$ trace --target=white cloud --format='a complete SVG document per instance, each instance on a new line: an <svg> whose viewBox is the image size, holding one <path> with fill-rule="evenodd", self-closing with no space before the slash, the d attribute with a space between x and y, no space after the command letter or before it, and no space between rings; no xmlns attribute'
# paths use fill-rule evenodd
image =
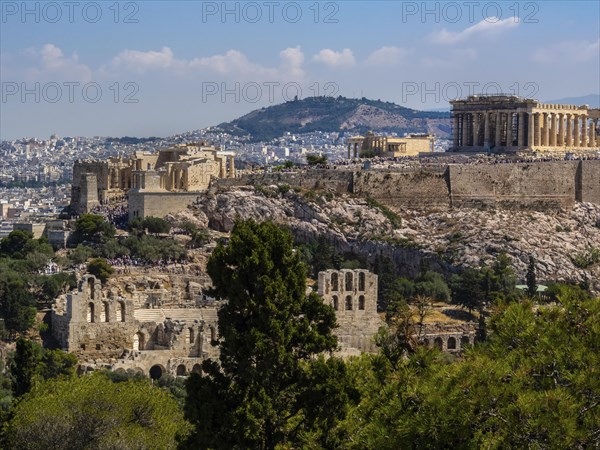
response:
<svg viewBox="0 0 600 450"><path fill-rule="evenodd" d="M152 51L124 50L112 59L112 66L116 68L123 68L141 73L151 70L160 69L175 69L180 70L184 68L187 63L175 59L172 50L168 47L164 47L159 51Z"/></svg>
<svg viewBox="0 0 600 450"><path fill-rule="evenodd" d="M84 82L88 82L92 80L92 70L86 65L79 62L78 54L74 53L70 57L66 57L60 48L52 44L46 44L40 49L26 49L25 54L35 60L36 66L26 70L27 77L31 80L40 80Z"/></svg>
<svg viewBox="0 0 600 450"><path fill-rule="evenodd" d="M600 55L600 38L594 42L590 42L586 40L582 41L563 41L550 46L537 49L533 54L532 58L535 62L544 63L562 64L567 62L572 63L578 63L593 60L598 60Z"/></svg>
<svg viewBox="0 0 600 450"><path fill-rule="evenodd" d="M279 53L282 60L281 67L283 75L295 79L303 79L305 76L305 70L302 68L305 58L300 46L287 48Z"/></svg>
<svg viewBox="0 0 600 450"><path fill-rule="evenodd" d="M313 56L314 61L322 63L331 67L335 67L352 66L356 63L353 53L350 49L346 48L339 52L329 49L324 49L320 51L320 52Z"/></svg>
<svg viewBox="0 0 600 450"><path fill-rule="evenodd" d="M397 64L403 60L410 52L408 49L398 47L390 46L384 46L379 49L372 52L366 60L365 63L369 65L393 65Z"/></svg>
<svg viewBox="0 0 600 450"><path fill-rule="evenodd" d="M495 17L488 17L478 23L459 32L454 32L443 29L430 35L430 41L437 44L454 44L466 41L477 36L487 36L494 35L511 28L517 27L519 23L513 18L509 18L502 20Z"/></svg>

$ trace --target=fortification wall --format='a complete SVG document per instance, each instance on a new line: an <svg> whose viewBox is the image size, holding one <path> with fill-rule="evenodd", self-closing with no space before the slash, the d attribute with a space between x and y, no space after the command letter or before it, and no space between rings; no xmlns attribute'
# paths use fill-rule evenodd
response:
<svg viewBox="0 0 600 450"><path fill-rule="evenodd" d="M366 197L370 197L387 206L395 208L404 207L416 208L431 207L449 207L449 198L448 187L445 173L441 172L418 171L409 173L370 171L359 171L354 173L353 182L353 193Z"/></svg>
<svg viewBox="0 0 600 450"><path fill-rule="evenodd" d="M142 192L130 190L128 195L129 211L129 220L138 217L142 218L151 216L156 217L163 217L168 214L172 214L187 209L188 206L197 200L197 198L204 193L198 192L193 193L185 192Z"/></svg>
<svg viewBox="0 0 600 450"><path fill-rule="evenodd" d="M568 208L572 207L576 197L576 176L579 162L573 161L563 161L559 162L525 163L486 165L482 164L470 165L449 165L448 175L451 203L451 207L474 207L534 209L538 210Z"/></svg>
<svg viewBox="0 0 600 450"><path fill-rule="evenodd" d="M577 200L583 202L589 202L597 204L600 204L600 160L591 160L589 161L581 161L577 186Z"/></svg>
<svg viewBox="0 0 600 450"><path fill-rule="evenodd" d="M224 188L236 186L253 185L278 185L285 184L295 187L301 187L307 189L324 189L333 190L340 193L345 193L352 192L353 172L347 170L331 169L319 169L315 170L292 172L278 172L266 173L246 174L234 179L217 179L212 181L217 188Z"/></svg>

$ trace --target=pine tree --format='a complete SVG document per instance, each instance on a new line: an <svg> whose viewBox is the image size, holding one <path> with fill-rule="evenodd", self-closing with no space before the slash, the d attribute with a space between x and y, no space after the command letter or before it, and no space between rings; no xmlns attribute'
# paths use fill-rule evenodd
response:
<svg viewBox="0 0 600 450"><path fill-rule="evenodd" d="M323 438L319 445L330 446L332 437L327 434L337 419L343 416L350 392L346 383L345 364L336 358L325 359L316 355L335 350L337 343L332 333L335 322L335 312L315 294L306 295L306 268L293 248L291 234L270 222L238 221L235 225L228 246L218 245L209 261L207 270L214 284L213 295L228 302L218 312L220 361L204 361L203 368L206 376L192 375L187 384L186 416L196 427L187 444L187 448L247 448L272 449L278 444L289 443L297 447L300 434L321 430Z"/></svg>

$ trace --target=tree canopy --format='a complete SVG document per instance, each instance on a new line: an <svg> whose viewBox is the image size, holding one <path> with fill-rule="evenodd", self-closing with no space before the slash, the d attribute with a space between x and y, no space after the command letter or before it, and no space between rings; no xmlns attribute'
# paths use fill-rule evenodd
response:
<svg viewBox="0 0 600 450"><path fill-rule="evenodd" d="M307 270L293 246L290 233L269 222L239 221L235 224L228 246L219 244L208 262L208 272L214 283L213 296L229 300L218 312L220 360L203 363L205 378L193 373L189 380L186 414L196 428L187 444L191 448L258 448L271 449L282 443L299 444L302 434L317 433L322 446L336 437L328 431L344 413L350 395L344 363L336 358L325 359L316 355L336 349L336 338L331 334L335 323L335 312L314 293L307 295L305 282Z"/></svg>
<svg viewBox="0 0 600 450"><path fill-rule="evenodd" d="M167 392L152 385L149 380L136 380L114 383L101 373L77 378L51 380L37 385L18 402L6 430L8 447L16 450L87 449L145 449L149 448L166 449L177 449L177 437L187 434L188 426L176 402Z"/></svg>

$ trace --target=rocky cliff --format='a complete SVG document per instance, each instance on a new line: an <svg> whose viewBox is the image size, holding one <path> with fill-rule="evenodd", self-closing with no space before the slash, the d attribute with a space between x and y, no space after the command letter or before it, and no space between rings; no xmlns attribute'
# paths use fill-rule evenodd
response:
<svg viewBox="0 0 600 450"><path fill-rule="evenodd" d="M600 206L587 203L576 203L571 210L543 212L439 208L427 211L408 209L391 210L375 202L349 195L330 192L259 186L255 187L234 187L207 195L181 216L193 216L198 223L220 231L230 231L236 218L263 220L268 219L289 226L298 241L308 242L321 235L326 237L340 253L356 255L372 262L379 256L391 257L404 275L415 276L424 264L434 270L449 273L463 266L476 267L492 261L498 254L504 252L510 256L517 274L524 279L529 254L534 255L537 261L538 277L539 281L564 281L579 282L587 279L595 290L600 292L600 263L583 264L597 248L600 252Z"/></svg>

